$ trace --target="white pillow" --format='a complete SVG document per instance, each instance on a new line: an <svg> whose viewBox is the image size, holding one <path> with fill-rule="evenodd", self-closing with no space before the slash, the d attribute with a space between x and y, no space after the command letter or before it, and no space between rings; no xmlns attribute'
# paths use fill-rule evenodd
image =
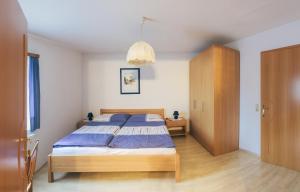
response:
<svg viewBox="0 0 300 192"><path fill-rule="evenodd" d="M97 115L93 120L93 121L100 122L110 122L111 118L113 114L104 114L100 115Z"/></svg>
<svg viewBox="0 0 300 192"><path fill-rule="evenodd" d="M164 121L162 117L158 114L146 114L146 121Z"/></svg>

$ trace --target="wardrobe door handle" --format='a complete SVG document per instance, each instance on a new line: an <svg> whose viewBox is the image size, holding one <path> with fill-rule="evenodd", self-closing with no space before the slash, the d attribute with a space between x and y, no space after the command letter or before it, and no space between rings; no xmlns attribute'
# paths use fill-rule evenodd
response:
<svg viewBox="0 0 300 192"><path fill-rule="evenodd" d="M193 109L197 109L197 100L193 100Z"/></svg>
<svg viewBox="0 0 300 192"><path fill-rule="evenodd" d="M201 109L202 112L204 112L204 102L202 102Z"/></svg>

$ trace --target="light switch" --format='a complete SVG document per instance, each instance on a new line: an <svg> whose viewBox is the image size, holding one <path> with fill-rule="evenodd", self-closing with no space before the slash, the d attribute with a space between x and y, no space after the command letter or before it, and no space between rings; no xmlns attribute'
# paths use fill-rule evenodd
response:
<svg viewBox="0 0 300 192"><path fill-rule="evenodd" d="M259 104L256 104L256 112L259 112L260 110Z"/></svg>

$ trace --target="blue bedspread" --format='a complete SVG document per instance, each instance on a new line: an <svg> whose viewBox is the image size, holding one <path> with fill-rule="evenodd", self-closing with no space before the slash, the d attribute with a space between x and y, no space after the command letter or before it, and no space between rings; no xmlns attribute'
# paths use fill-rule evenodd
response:
<svg viewBox="0 0 300 192"><path fill-rule="evenodd" d="M144 126L142 127L149 126L147 127L151 126L149 127L154 126L161 126L165 125L165 122L163 121L153 121L149 122L126 122L125 126L123 127L137 127Z"/></svg>
<svg viewBox="0 0 300 192"><path fill-rule="evenodd" d="M97 122L91 121L86 125L60 140L53 145L54 148L65 147L102 147L107 146L113 148L125 148L129 149L146 148L171 148L175 147L166 127L164 121L128 122L124 125L125 122Z"/></svg>
<svg viewBox="0 0 300 192"><path fill-rule="evenodd" d="M100 122L94 121L90 121L85 124L88 126L117 126L121 127L124 123L125 124L126 121L120 122L122 121L118 122Z"/></svg>
<svg viewBox="0 0 300 192"><path fill-rule="evenodd" d="M91 126L84 126L81 128L75 131L69 135L61 139L53 145L53 148L64 147L100 147L107 146L109 143L113 138L115 134L120 128L121 127L113 123L109 124L101 122L101 126L100 124L96 125L94 124Z"/></svg>
<svg viewBox="0 0 300 192"><path fill-rule="evenodd" d="M175 147L174 143L169 135L116 135L113 139L109 145L109 147L116 148L125 148L129 149L146 148L171 148Z"/></svg>
<svg viewBox="0 0 300 192"><path fill-rule="evenodd" d="M158 121L162 121L164 122L163 118L160 115L156 114L135 114L131 115L129 119L128 118L127 122L145 122Z"/></svg>
<svg viewBox="0 0 300 192"><path fill-rule="evenodd" d="M107 146L110 141L112 140L113 136L112 134L71 134L63 138L57 142L53 145L53 148L64 147L100 147Z"/></svg>
<svg viewBox="0 0 300 192"><path fill-rule="evenodd" d="M164 123L165 122L127 122L118 132L114 137L110 143L108 147L117 148L126 148L130 149L145 148L171 148L176 147L172 140Z"/></svg>

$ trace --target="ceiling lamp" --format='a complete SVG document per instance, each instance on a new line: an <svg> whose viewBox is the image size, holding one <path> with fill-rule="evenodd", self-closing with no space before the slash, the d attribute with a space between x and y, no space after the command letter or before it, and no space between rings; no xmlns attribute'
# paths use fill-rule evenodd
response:
<svg viewBox="0 0 300 192"><path fill-rule="evenodd" d="M155 53L152 47L147 42L143 41L139 41L135 43L129 48L127 55L127 63L130 64L137 65L150 64L155 63ZM143 27L145 22L148 21L153 21L152 19L145 17L144 16L142 21L141 28L141 40L143 36Z"/></svg>

